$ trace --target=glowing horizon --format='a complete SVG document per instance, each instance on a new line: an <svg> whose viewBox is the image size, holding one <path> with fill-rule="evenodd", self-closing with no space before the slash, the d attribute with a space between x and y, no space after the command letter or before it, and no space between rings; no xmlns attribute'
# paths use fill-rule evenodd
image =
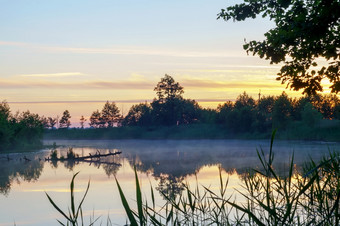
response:
<svg viewBox="0 0 340 226"><path fill-rule="evenodd" d="M46 116L60 115L63 110L68 109L73 116L70 120L75 121L82 115L89 115L99 107L102 101L114 101L120 104L119 108L124 112L133 104L152 100L155 96L154 87L166 73L171 76L184 87L184 98L195 99L201 106L213 108L227 100L235 100L237 96L245 91L256 100L259 92L263 95L279 95L284 91L294 98L302 93L288 90L275 79L281 65L272 65L256 56L248 56L243 49L244 40L262 40L265 32L272 27L273 23L266 19L258 19L235 23L216 19L217 12L229 5L224 0L218 0L213 2L199 1L181 1L161 2L154 0L146 2L132 1L108 1L100 0L96 2L77 0L71 2L62 0L57 2L40 2L35 4L7 2L2 5L0 50L0 99L8 101L13 112L26 110ZM190 12L194 12L198 16L193 19ZM230 5L239 1L235 0Z"/></svg>

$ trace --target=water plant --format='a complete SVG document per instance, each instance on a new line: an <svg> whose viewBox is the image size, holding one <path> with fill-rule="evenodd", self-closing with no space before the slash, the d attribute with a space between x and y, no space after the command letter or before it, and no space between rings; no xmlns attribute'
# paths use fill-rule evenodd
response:
<svg viewBox="0 0 340 226"><path fill-rule="evenodd" d="M74 182L75 178L79 173L78 171L77 173L73 175L70 185L71 203L71 208L68 208L68 214L62 210L61 209L45 191L45 193L49 201L52 205L66 220L66 224L58 220L59 224L64 226L67 225L77 226L80 225L84 225L84 220L83 216L82 207L84 201L89 189L90 185L90 181L89 181L85 192L82 198L80 203L79 203L77 208L75 204L74 191ZM99 219L97 218L91 222L89 226L94 225L94 223Z"/></svg>
<svg viewBox="0 0 340 226"><path fill-rule="evenodd" d="M253 169L242 176L242 190L236 190L236 193L231 195L227 192L228 180L223 178L220 167L219 180L219 187L217 191L205 186L199 186L197 179L195 188L191 188L188 184L184 184L184 191L177 197L170 196L164 192L159 191L166 201L165 205L159 206L155 203L154 191L151 185L151 203L143 198L140 184L136 168L134 168L136 191L136 198L137 210L131 208L117 178L116 182L121 201L131 226L143 225L156 225L160 226L167 225L340 225L340 154L336 152L330 152L328 157L323 158L318 164L311 159L305 165L304 172L299 172L294 168L294 154L290 161L289 169L286 175L279 174L273 166L274 156L273 145L275 134L274 130L271 139L269 153L267 157L262 149L256 151L261 164L259 169ZM73 191L74 187L74 178L78 173L73 176L71 183L71 209L68 216L54 203L50 197L46 194L52 204L66 219L72 225L77 225L79 214L83 223L81 206L89 188L89 183L83 198L76 211L75 210ZM235 194L242 196L243 200L237 200Z"/></svg>
<svg viewBox="0 0 340 226"><path fill-rule="evenodd" d="M275 130L272 135L269 154L267 159L262 149L257 151L261 165L261 169L253 169L243 176L243 191L236 191L246 200L240 203L231 196L226 197L226 191L228 184L228 179L224 182L220 171L220 183L219 194L206 187L202 192L197 185L193 190L187 184L183 193L176 200L162 193L167 201L160 211L156 211L154 197L151 208L147 202L143 203L141 198L139 181L135 169L137 203L138 211L131 210L117 180L117 184L124 208L130 221L131 225L179 225L339 225L340 219L339 209L340 189L340 156L338 152L330 153L328 158L323 158L318 165L312 160L306 164L305 173L301 174L294 170L294 155L291 160L288 175L280 176L273 166L274 157L273 144L275 134Z"/></svg>

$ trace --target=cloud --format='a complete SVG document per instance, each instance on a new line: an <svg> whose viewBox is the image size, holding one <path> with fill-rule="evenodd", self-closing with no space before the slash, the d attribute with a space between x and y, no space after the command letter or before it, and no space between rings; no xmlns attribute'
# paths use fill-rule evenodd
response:
<svg viewBox="0 0 340 226"><path fill-rule="evenodd" d="M185 79L187 80L183 80L180 83L183 87L191 89L236 89L243 88L241 89L254 88L275 88L280 86L280 84L278 83L259 82L249 81L238 82L236 81L219 81L207 80L189 79Z"/></svg>
<svg viewBox="0 0 340 226"><path fill-rule="evenodd" d="M78 72L67 72L63 73L55 73L39 74L23 74L18 76L27 77L63 77L78 76L82 76L86 75L86 74Z"/></svg>
<svg viewBox="0 0 340 226"><path fill-rule="evenodd" d="M281 68L280 66L274 65L220 65L220 67L227 68L231 68L229 69L196 69L180 70L182 71L191 72L210 73L229 73L240 72L247 73L251 72L258 73L258 69L275 69L276 70ZM257 69L256 71L251 71L248 69Z"/></svg>
<svg viewBox="0 0 340 226"><path fill-rule="evenodd" d="M22 79L20 80L16 80L0 79L0 87L6 89L28 89L32 88L51 89L93 89L121 89L148 90L153 89L154 83L146 81L128 81L130 80L122 81L102 81L98 80L90 81L92 80L87 81L67 82L54 81L38 80L40 81L32 80L26 80Z"/></svg>
<svg viewBox="0 0 340 226"><path fill-rule="evenodd" d="M227 53L224 51L194 51L181 49L167 48L162 47L140 46L119 46L99 48L76 47L56 46L44 45L40 44L28 43L17 42L3 41L0 40L0 45L5 46L11 46L20 47L39 50L50 52L63 53L86 54L101 54L124 55L134 55L157 56L180 57L222 57L220 58L229 57L235 57L233 54Z"/></svg>
<svg viewBox="0 0 340 226"><path fill-rule="evenodd" d="M4 89L28 89L32 88L49 89L61 89L84 90L84 89L91 90L98 90L96 89L105 90L115 89L122 90L153 90L154 87L157 81L146 80L141 79L135 80L129 79L131 80L110 81L100 80L84 80L75 82L38 80L32 80L24 79L18 80L0 79L0 87ZM185 90L199 90L203 89L214 90L239 89L256 88L275 88L280 87L280 83L276 82L269 82L243 81L239 82L235 81L217 81L206 79L183 79L178 82L184 87Z"/></svg>

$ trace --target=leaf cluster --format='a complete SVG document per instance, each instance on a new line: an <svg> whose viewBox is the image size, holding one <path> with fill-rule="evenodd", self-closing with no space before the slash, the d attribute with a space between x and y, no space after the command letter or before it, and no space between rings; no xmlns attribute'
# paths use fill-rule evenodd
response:
<svg viewBox="0 0 340 226"><path fill-rule="evenodd" d="M331 91L337 93L340 91L340 4L339 0L278 0L245 0L244 3L234 5L221 10L218 15L218 19L240 21L250 18L256 18L257 14L263 17L268 17L275 23L275 27L265 33L265 40L261 41L250 41L245 43L243 47L246 51L258 56L266 59L275 64L281 63L283 64L278 75L277 80L287 84L291 89L296 90L303 89L303 93L310 95L315 94L319 91L323 91L321 80L328 79L331 83ZM329 66L320 66L319 59L325 59Z"/></svg>

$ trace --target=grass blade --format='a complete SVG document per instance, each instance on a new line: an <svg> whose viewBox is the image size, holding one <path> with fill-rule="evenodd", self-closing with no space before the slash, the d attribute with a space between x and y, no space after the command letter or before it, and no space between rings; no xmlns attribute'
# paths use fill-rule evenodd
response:
<svg viewBox="0 0 340 226"><path fill-rule="evenodd" d="M116 183L118 188L122 203L126 213L128 216L131 226L138 226L137 222L133 215L133 211L130 209L129 205L121 188L117 179L115 177Z"/></svg>
<svg viewBox="0 0 340 226"><path fill-rule="evenodd" d="M48 199L55 209L65 217L68 221L72 222L72 220L59 208L47 193L45 192L46 195Z"/></svg>
<svg viewBox="0 0 340 226"><path fill-rule="evenodd" d="M139 181L137 174L137 172L136 167L134 168L135 174L136 191L136 196L138 212L139 221L140 225L144 225L144 220L143 207L141 191Z"/></svg>

